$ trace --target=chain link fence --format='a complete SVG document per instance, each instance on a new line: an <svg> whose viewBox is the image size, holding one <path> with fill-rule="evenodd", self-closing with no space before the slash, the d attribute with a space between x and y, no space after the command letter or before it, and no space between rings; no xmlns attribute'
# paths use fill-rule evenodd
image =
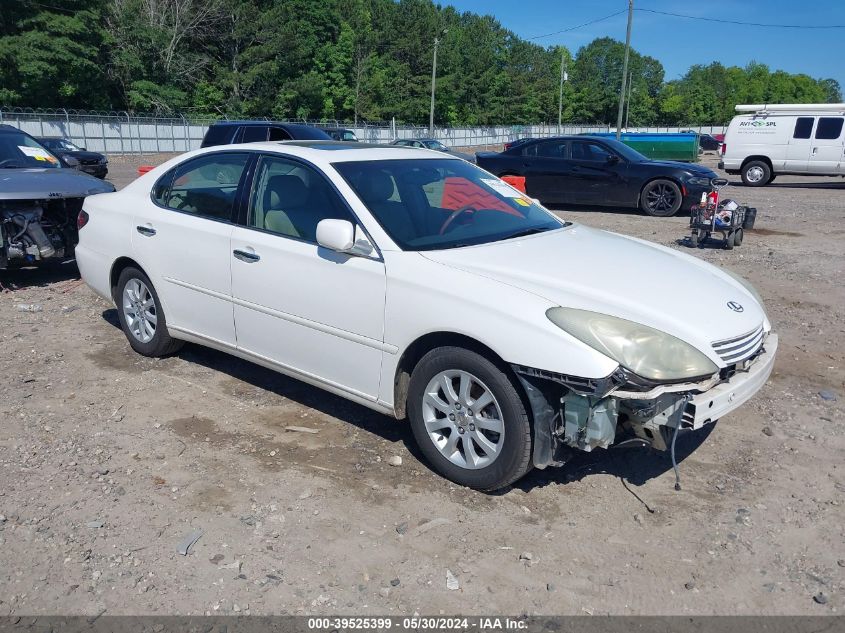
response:
<svg viewBox="0 0 845 633"><path fill-rule="evenodd" d="M180 153L199 148L208 127L218 119L187 116L162 117L122 112L99 112L59 109L43 109L0 107L0 122L19 128L36 137L63 137L88 150L111 154L137 154ZM450 147L496 148L521 137L547 137L562 134L575 134L614 131L616 127L609 124L567 124L560 126L553 124L486 126L472 127L436 127L432 136ZM305 123L324 128L343 128L352 130L361 142L388 143L399 138L422 138L431 136L427 126L400 125L395 122L362 122L354 123L332 120L299 120L298 123ZM701 133L723 133L726 126L650 126L628 128L628 132L677 132L691 130Z"/></svg>

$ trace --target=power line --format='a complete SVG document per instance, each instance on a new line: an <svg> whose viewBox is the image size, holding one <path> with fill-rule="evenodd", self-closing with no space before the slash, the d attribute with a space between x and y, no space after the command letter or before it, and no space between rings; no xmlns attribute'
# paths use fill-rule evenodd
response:
<svg viewBox="0 0 845 633"><path fill-rule="evenodd" d="M739 21L688 15L650 9L636 8L636 11L695 20L737 25L771 28L806 29L840 29L845 28L845 25L803 25L783 24L759 23Z"/></svg>
<svg viewBox="0 0 845 633"><path fill-rule="evenodd" d="M609 19L618 15L624 14L628 10L622 10L606 16L591 20L582 24L564 29L555 32L524 39L530 41L552 36L568 32L599 22Z"/></svg>

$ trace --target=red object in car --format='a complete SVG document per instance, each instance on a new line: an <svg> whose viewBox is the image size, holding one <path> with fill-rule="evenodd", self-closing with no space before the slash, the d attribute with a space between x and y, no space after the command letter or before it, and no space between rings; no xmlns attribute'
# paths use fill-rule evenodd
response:
<svg viewBox="0 0 845 633"><path fill-rule="evenodd" d="M154 169L154 166L150 165L141 165L138 169L138 176L143 175Z"/></svg>
<svg viewBox="0 0 845 633"><path fill-rule="evenodd" d="M77 229L79 230L83 228L87 224L89 220L89 214L85 211L80 209L77 219Z"/></svg>
<svg viewBox="0 0 845 633"><path fill-rule="evenodd" d="M526 178L521 176L504 176L500 179L518 190L523 193L527 193L525 183Z"/></svg>

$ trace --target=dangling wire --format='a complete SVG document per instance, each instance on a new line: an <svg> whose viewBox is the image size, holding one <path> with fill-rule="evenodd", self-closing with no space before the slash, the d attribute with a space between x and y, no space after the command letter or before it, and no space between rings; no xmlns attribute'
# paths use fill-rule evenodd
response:
<svg viewBox="0 0 845 633"><path fill-rule="evenodd" d="M675 475L675 481L674 488L677 492L681 490L679 471L675 453L675 447L676 441L680 427L680 421L679 421L675 428L672 438L670 451L672 464Z"/></svg>

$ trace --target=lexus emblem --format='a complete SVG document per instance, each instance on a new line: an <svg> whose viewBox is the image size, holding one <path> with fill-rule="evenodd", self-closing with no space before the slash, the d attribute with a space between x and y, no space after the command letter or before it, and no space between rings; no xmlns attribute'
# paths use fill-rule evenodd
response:
<svg viewBox="0 0 845 633"><path fill-rule="evenodd" d="M727 305L731 310L735 312L740 313L744 311L744 309L742 305L735 301L730 301L726 303L728 304Z"/></svg>

